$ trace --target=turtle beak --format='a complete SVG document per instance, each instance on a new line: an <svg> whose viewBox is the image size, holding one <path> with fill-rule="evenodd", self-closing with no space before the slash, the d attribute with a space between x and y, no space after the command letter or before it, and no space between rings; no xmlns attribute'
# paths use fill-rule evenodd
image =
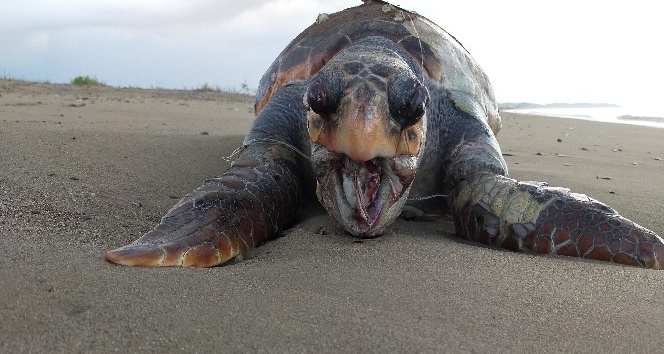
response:
<svg viewBox="0 0 664 354"><path fill-rule="evenodd" d="M393 158L377 157L365 162L358 162L352 159L348 155L336 153L319 144L313 144L312 159L318 183L317 188L317 194L319 199L328 212L337 219L348 232L355 236L367 238L379 236L399 215L402 207L407 199L408 193L417 168L417 156L401 156Z"/></svg>

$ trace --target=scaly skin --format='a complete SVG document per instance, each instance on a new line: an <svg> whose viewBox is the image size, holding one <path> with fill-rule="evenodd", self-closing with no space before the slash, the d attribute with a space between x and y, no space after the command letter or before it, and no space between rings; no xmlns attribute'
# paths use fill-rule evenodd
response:
<svg viewBox="0 0 664 354"><path fill-rule="evenodd" d="M273 236L288 223L297 209L303 183L299 180L298 155L291 149L279 144L257 143L245 148L229 170L219 177L209 180L202 186L184 197L164 216L157 227L129 245L107 252L105 257L114 263L136 266L188 266L209 267L224 263L239 255L246 256L250 250Z"/></svg>
<svg viewBox="0 0 664 354"><path fill-rule="evenodd" d="M522 252L579 257L656 269L664 267L664 243L658 235L621 216L613 209L593 199L581 194L571 193L568 189L547 187L543 183L519 182L499 175L485 174L462 181L450 203L458 235L467 239Z"/></svg>

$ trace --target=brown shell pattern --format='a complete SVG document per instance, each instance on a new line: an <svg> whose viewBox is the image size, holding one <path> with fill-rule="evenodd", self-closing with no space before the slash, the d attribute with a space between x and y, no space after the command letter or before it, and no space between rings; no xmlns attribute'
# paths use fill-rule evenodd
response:
<svg viewBox="0 0 664 354"><path fill-rule="evenodd" d="M419 15L381 1L367 1L365 4L333 14L307 28L286 47L265 73L260 82L256 97L255 112L259 113L277 89L289 83L308 79L317 73L328 61L354 41L371 36L381 36L401 45L422 67L432 81L440 84L450 92L452 98L460 109L483 121L496 133L500 128L500 119L493 92L486 76L470 55L456 39L432 22Z"/></svg>

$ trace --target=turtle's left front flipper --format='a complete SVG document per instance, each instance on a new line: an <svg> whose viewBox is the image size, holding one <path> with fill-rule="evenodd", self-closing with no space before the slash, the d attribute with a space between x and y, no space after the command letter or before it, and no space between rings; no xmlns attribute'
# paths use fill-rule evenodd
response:
<svg viewBox="0 0 664 354"><path fill-rule="evenodd" d="M450 201L457 234L462 237L479 242L498 246L511 250L524 252L579 257L657 269L664 268L664 241L655 233L621 216L613 209L583 194L571 193L569 189L548 187L544 183L530 182L519 182L500 175L484 174L464 181L457 187Z"/></svg>

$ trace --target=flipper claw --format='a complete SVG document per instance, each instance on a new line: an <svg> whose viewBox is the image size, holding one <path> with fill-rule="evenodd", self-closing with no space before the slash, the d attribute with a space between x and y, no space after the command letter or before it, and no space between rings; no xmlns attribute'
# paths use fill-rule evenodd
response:
<svg viewBox="0 0 664 354"><path fill-rule="evenodd" d="M133 243L107 252L105 256L107 260L117 264L131 266L142 266L149 267L162 266L165 253L165 251L159 247L158 247Z"/></svg>

